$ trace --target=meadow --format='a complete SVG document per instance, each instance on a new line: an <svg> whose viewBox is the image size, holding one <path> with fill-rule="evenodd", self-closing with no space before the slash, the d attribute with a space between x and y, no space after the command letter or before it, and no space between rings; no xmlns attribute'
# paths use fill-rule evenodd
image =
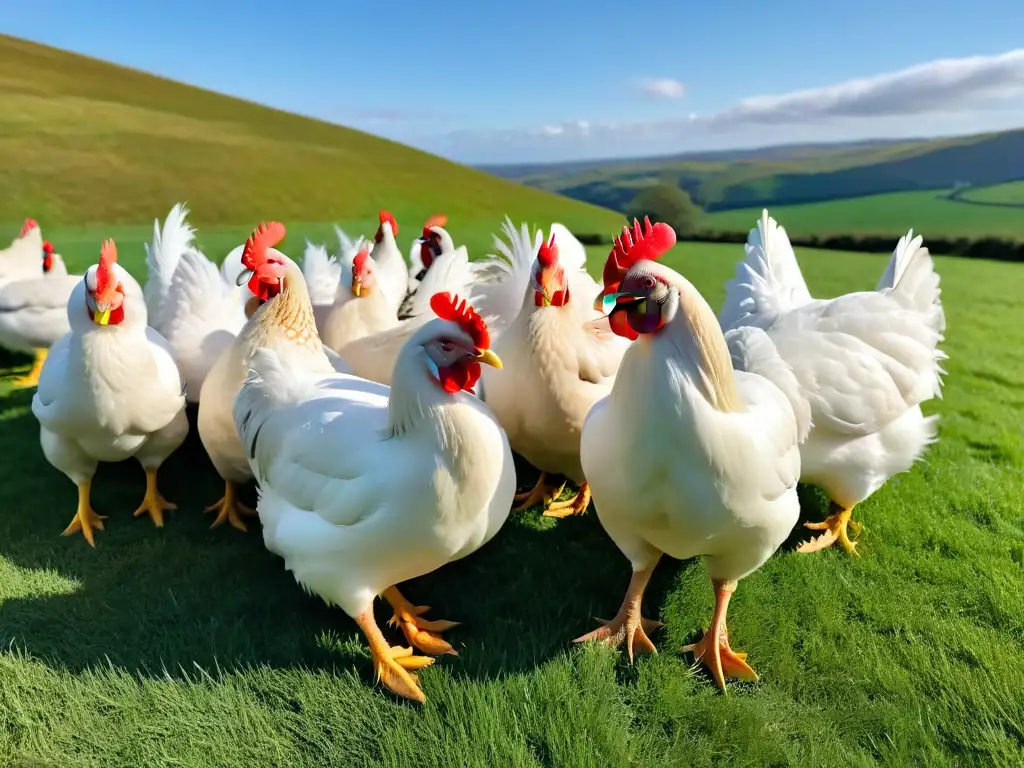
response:
<svg viewBox="0 0 1024 768"><path fill-rule="evenodd" d="M1024 339L1017 265L940 257L949 359L944 398L925 407L941 414L941 439L910 473L895 478L856 511L864 526L858 559L831 550L808 556L792 551L807 535L800 526L765 567L741 582L730 609L730 637L762 677L756 684L731 684L725 696L678 649L698 636L711 616L712 592L700 562L662 562L647 592L646 614L666 622L653 638L661 653L629 665L621 651L569 643L619 607L630 566L603 532L594 513L555 522L535 510L514 514L493 542L472 556L405 585L408 597L463 625L446 634L459 651L420 674L427 704L403 702L373 683L368 651L353 621L300 589L278 559L265 551L256 525L245 535L226 527L211 531L203 507L218 498L222 488L194 432L161 472L163 495L179 505L162 530L130 515L144 491L144 474L135 462L102 466L94 486L93 506L109 517L93 551L78 537L59 536L74 512L75 487L43 459L28 390L13 390L7 381L29 361L7 360L0 392L0 509L0 763L19 766L543 766L1020 765L1024 757L1024 503ZM822 297L875 286L886 256L800 250L798 256L812 292ZM143 280L142 247L152 228L146 225L43 230L76 269L94 261L101 237L116 236L122 263ZM682 244L664 259L692 281L717 309L740 246ZM252 228L252 222L199 231L201 245L217 260ZM299 257L304 236L332 241L330 224L290 223L285 252ZM496 221L452 224L455 239L483 249ZM802 519L821 520L826 503L814 489L802 489ZM342 221L351 234L372 232L373 220ZM607 249L591 249L591 268L599 271ZM890 227L894 239L907 226L929 227L911 219Z"/></svg>
<svg viewBox="0 0 1024 768"><path fill-rule="evenodd" d="M1024 240L1024 216L1018 208L970 204L974 200L987 200L985 193L998 196L1013 194L1009 189L1012 185L1000 185L996 187L972 190L965 194L966 200L949 199L945 190L900 192L797 205L768 206L769 212L795 237L838 235L888 235L896 238L910 228L924 236L977 239L983 237L999 237L1015 240ZM754 226L763 208L757 207L710 213L703 217L702 226L714 231L743 232Z"/></svg>

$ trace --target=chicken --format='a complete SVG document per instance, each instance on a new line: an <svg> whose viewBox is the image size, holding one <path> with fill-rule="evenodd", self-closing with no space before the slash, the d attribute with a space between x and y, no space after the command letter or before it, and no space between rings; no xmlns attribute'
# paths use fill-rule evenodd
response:
<svg viewBox="0 0 1024 768"><path fill-rule="evenodd" d="M327 354L316 331L310 299L300 268L274 247L285 237L284 224L272 222L259 226L246 241L242 258L243 270L238 280L249 284L251 316L238 334L221 353L205 377L199 397L198 427L200 438L218 474L226 482L223 498L206 508L217 513L212 529L226 523L243 532L247 529L242 517L255 515L255 511L241 503L238 496L239 487L252 478L248 461L232 420L231 405L245 377L252 354L258 347L266 346L276 350L287 364L315 373L325 374L351 370L336 356Z"/></svg>
<svg viewBox="0 0 1024 768"><path fill-rule="evenodd" d="M7 282L28 278L34 278L40 275L40 258L44 250L44 244L38 223L32 219L26 219L23 224L18 237L13 240L8 248L0 250L0 286ZM66 275L66 271L61 260L59 267Z"/></svg>
<svg viewBox="0 0 1024 768"><path fill-rule="evenodd" d="M483 397L507 433L512 448L543 473L533 489L516 497L520 510L549 500L559 492L546 481L549 473L565 475L580 487L578 493L570 500L549 504L544 514L555 518L585 512L591 497L580 462L580 434L591 405L609 393L620 362L629 342L607 331L600 331L584 324L601 316L591 306L600 288L585 271L586 251L566 229L554 231L548 243L529 237L525 224L518 234L509 222L504 228L516 261L537 255L519 313L495 342L495 350L508 365L508 374L492 376L490 370L483 372ZM562 256L562 242L567 256Z"/></svg>
<svg viewBox="0 0 1024 768"><path fill-rule="evenodd" d="M410 251L409 262L410 260L407 294L398 312L399 320L412 316L411 305L420 283L433 262L442 255L455 250L454 241L444 228L448 218L443 214L435 214L428 219L424 225L421 236L413 241Z"/></svg>
<svg viewBox="0 0 1024 768"><path fill-rule="evenodd" d="M187 402L198 403L205 378L218 358L231 343L246 322L246 314L240 296L242 289L236 284L227 282L225 271L219 269L193 246L193 229L185 222L189 210L181 202L172 208L161 229L155 220L152 244L146 246L148 278L144 290L151 324L169 343L175 360L186 382ZM237 268L230 266L226 274L237 273Z"/></svg>
<svg viewBox="0 0 1024 768"><path fill-rule="evenodd" d="M856 542L847 533L853 508L880 488L893 475L907 471L937 437L936 416L924 417L920 404L941 394L944 353L937 347L944 337L945 320L940 298L939 278L920 236L914 238L912 229L898 244L875 291L857 292L826 300L811 299L786 232L764 211L757 227L749 232L745 260L738 264L735 277L726 286L727 296L720 315L723 328L754 326L765 331L794 372L811 403L814 427L802 448L802 482L820 486L830 498L830 514L824 522L804 524L822 534L798 548L801 553L815 552L838 542L848 554L856 555Z"/></svg>
<svg viewBox="0 0 1024 768"><path fill-rule="evenodd" d="M146 494L134 517L148 514L157 528L164 525L164 511L176 509L159 494L157 479L159 467L184 441L188 433L183 383L168 342L147 324L147 312L142 289L130 274L116 263L117 253L113 240L103 243L98 264L91 266L72 292L66 310L71 331L54 344L44 364L31 410L40 423L40 439L45 458L78 486L77 513L63 535L81 532L90 546L95 546L93 530L102 530L105 517L94 512L90 499L91 483L99 461L117 462L134 456L146 471Z"/></svg>
<svg viewBox="0 0 1024 768"><path fill-rule="evenodd" d="M329 314L324 321L322 335L323 341L328 348L341 349L353 341L398 326L399 320L385 291L381 288L377 276L377 266L367 249L363 248L350 260L342 261L337 295Z"/></svg>
<svg viewBox="0 0 1024 768"><path fill-rule="evenodd" d="M455 652L438 634L456 625L449 621L430 621L398 591L396 584L429 573L486 545L506 520L515 488L515 472L508 441L494 417L480 401L467 393L480 375L480 363L500 367L502 362L490 348L487 326L471 307L448 294L437 294L430 301L438 317L419 327L399 353L392 389L354 376L325 374L292 364L272 349L255 350L249 375L234 403L234 419L260 490L258 507L266 548L284 558L285 565L304 588L351 615L366 637L379 681L399 695L422 703L426 699L412 671L430 665L435 659L413 655L413 648L432 655ZM388 601L411 648L390 647L373 618L373 600L378 594Z"/></svg>
<svg viewBox="0 0 1024 768"><path fill-rule="evenodd" d="M303 275L309 291L318 333L323 337L324 331L324 324L337 299L344 297L344 291L340 283L343 264L351 265L356 253L365 246L368 251L372 244L367 244L361 236L354 243L340 227L334 226L340 247L338 260L329 255L324 245L314 245L307 240L302 266Z"/></svg>
<svg viewBox="0 0 1024 768"><path fill-rule="evenodd" d="M74 288L81 279L80 275L68 275L63 261L50 242L43 241L41 269L38 275L0 283L0 345L13 351L34 354L33 364L27 375L14 381L15 386L26 387L36 386L50 347L70 330L67 312L68 300Z"/></svg>
<svg viewBox="0 0 1024 768"><path fill-rule="evenodd" d="M709 668L716 684L724 690L726 676L758 679L742 654L731 650L726 623L727 606L739 579L759 568L784 541L800 516L796 487L800 471L799 444L809 430L810 409L789 366L782 361L768 337L756 328L736 332L726 341L707 302L685 278L654 260L672 248L676 237L670 227L645 220L643 230L637 221L618 238L604 271L605 295L597 299L613 307L607 319L614 333L635 341L625 353L611 393L595 405L585 422L581 439L581 459L601 525L631 563L633 573L625 599L615 618L576 641L596 639L615 645L625 640L631 662L634 651L655 652L647 633L660 624L641 617L642 594L662 553L682 560L703 554L715 593L714 617L701 642L685 647Z"/></svg>
<svg viewBox="0 0 1024 768"><path fill-rule="evenodd" d="M379 225L374 238L374 246L371 251L379 271L380 288L385 294L396 316L408 292L408 268L396 241L398 226L393 216L387 210L380 210L379 215Z"/></svg>

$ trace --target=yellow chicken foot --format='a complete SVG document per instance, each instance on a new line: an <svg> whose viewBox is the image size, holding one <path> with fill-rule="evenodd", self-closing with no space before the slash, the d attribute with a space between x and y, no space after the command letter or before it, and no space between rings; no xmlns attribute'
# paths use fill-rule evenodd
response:
<svg viewBox="0 0 1024 768"><path fill-rule="evenodd" d="M23 377L18 378L13 381L14 385L20 387L30 387L37 386L43 365L47 357L48 349L44 348L39 348L34 350L34 360L30 371Z"/></svg>
<svg viewBox="0 0 1024 768"><path fill-rule="evenodd" d="M543 515L548 517L559 518L582 514L586 512L590 504L591 496L588 483L584 482L580 487L578 493L571 499L559 502L551 503L544 512Z"/></svg>
<svg viewBox="0 0 1024 768"><path fill-rule="evenodd" d="M734 652L729 645L726 617L729 600L736 587L736 581L713 580L716 602L711 626L704 634L700 641L683 647L682 652L692 652L696 660L701 662L709 669L716 684L720 690L725 691L725 677L732 677L755 682L759 677L745 661L747 654Z"/></svg>
<svg viewBox="0 0 1024 768"><path fill-rule="evenodd" d="M426 699L418 684L418 677L411 672L429 666L435 662L433 658L413 655L412 648L392 647L387 643L375 621L372 606L354 619L367 639L377 681L381 682L389 689L400 696L423 704Z"/></svg>
<svg viewBox="0 0 1024 768"><path fill-rule="evenodd" d="M522 502L518 506L513 508L513 511L523 511L539 504L546 504L553 498L557 497L561 492L564 487L565 483L556 490L554 486L547 482L548 473L542 471L535 485L529 492L516 494L513 500L517 502Z"/></svg>
<svg viewBox="0 0 1024 768"><path fill-rule="evenodd" d="M619 646L625 639L630 663L634 661L634 645L636 652L649 653L658 653L647 633L663 626L662 622L644 618L641 614L641 605L643 594L652 574L657 560L648 569L634 572L622 604L615 618L605 623L600 627L574 640L575 644L592 640L604 641L608 646Z"/></svg>
<svg viewBox="0 0 1024 768"><path fill-rule="evenodd" d="M798 547L797 551L801 553L809 553L821 550L831 546L838 541L843 548L848 554L857 556L856 541L850 539L847 532L848 527L852 529L855 535L859 534L861 527L859 523L850 520L853 508L845 509L834 502L830 502L830 514L824 521L816 523L807 522L803 525L812 530L820 530L825 532L809 541L805 542Z"/></svg>
<svg viewBox="0 0 1024 768"><path fill-rule="evenodd" d="M433 655L449 654L458 655L451 645L441 638L438 634L460 625L459 622L440 620L430 621L420 617L429 610L430 606L415 606L400 593L393 585L383 592L382 596L392 607L394 614L388 623L392 626L399 626L409 643L420 651Z"/></svg>
<svg viewBox="0 0 1024 768"><path fill-rule="evenodd" d="M217 528L226 522L239 531L247 532L247 527L240 517L245 516L251 517L257 515L257 511L241 503L238 499L238 486L233 482L226 479L224 496L217 502L205 508L206 512L217 510L217 516L210 528Z"/></svg>
<svg viewBox="0 0 1024 768"><path fill-rule="evenodd" d="M157 485L157 468L146 468L147 487L143 502L133 514L136 518L146 513L150 515L156 527L164 527L163 511L178 509L176 505L165 500L159 492Z"/></svg>
<svg viewBox="0 0 1024 768"><path fill-rule="evenodd" d="M95 547L93 530L104 530L103 520L107 519L106 516L99 515L92 509L90 500L91 478L78 486L78 505L76 514L69 526L63 531L62 535L67 536L81 531L85 539L90 546Z"/></svg>

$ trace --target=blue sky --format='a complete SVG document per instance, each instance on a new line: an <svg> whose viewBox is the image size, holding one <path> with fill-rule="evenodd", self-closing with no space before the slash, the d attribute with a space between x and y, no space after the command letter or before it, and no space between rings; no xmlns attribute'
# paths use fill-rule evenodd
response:
<svg viewBox="0 0 1024 768"><path fill-rule="evenodd" d="M751 146L798 141L961 133L1024 125L1024 4L1017 0L974 0L954 3L869 0L847 4L795 0L711 2L569 2L525 0L519 3L441 2L207 2L4 0L2 31L379 134L465 162L536 162Z"/></svg>

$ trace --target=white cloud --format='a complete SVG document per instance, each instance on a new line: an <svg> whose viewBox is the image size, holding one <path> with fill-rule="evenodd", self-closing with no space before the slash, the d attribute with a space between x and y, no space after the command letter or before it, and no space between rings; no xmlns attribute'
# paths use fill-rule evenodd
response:
<svg viewBox="0 0 1024 768"><path fill-rule="evenodd" d="M494 132L461 131L445 137L443 153L482 157L498 142L503 145L502 156L511 161L510 153L549 160L571 157L597 157L621 154L634 156L701 149L754 146L791 141L826 141L888 136L921 136L977 130L1003 129L1014 122L986 109L1014 107L1016 120L1024 103L1024 48L997 55L936 60L897 71L825 86L743 99L720 111L703 115L690 112L675 118L652 121L575 121ZM663 99L674 89L682 96L683 85L672 80L647 80L643 88L657 90Z"/></svg>
<svg viewBox="0 0 1024 768"><path fill-rule="evenodd" d="M686 89L684 83L674 79L668 78L657 78L643 81L641 88L646 95L656 98L665 99L678 99L683 97Z"/></svg>

